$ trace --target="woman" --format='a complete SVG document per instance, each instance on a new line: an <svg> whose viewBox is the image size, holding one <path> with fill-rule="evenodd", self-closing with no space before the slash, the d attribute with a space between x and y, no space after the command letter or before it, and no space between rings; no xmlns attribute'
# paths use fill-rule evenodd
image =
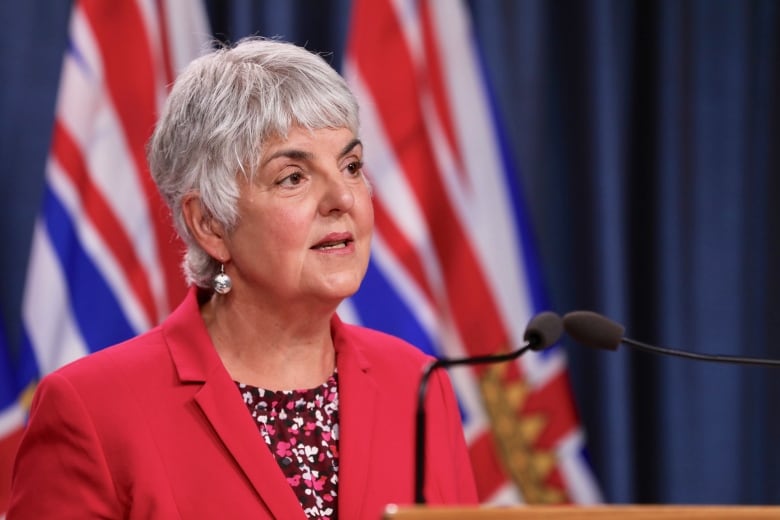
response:
<svg viewBox="0 0 780 520"><path fill-rule="evenodd" d="M15 466L9 519L24 518L378 518L387 503L413 503L414 413L419 376L429 359L404 341L375 331L343 324L335 313L338 304L357 291L367 267L373 223L370 187L363 173L356 102L342 79L321 58L290 44L253 38L195 60L177 80L149 145L148 156L153 177L171 209L176 227L187 246L184 268L191 289L184 301L159 328L80 360L46 377L38 388ZM427 406L428 424L426 496L430 503L474 503L477 496L454 397L446 375L439 371L431 381Z"/></svg>

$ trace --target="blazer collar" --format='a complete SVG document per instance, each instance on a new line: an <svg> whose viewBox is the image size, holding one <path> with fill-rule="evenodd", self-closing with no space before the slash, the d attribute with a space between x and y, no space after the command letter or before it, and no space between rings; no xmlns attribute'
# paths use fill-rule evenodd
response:
<svg viewBox="0 0 780 520"><path fill-rule="evenodd" d="M276 518L305 520L305 515L295 495L277 464L271 452L265 444L234 383L225 369L212 343L204 322L200 314L197 289L191 288L183 302L162 325L162 330L181 383L193 385L195 389L194 399L215 433L241 469L269 510Z"/></svg>
<svg viewBox="0 0 780 520"><path fill-rule="evenodd" d="M204 382L213 374L222 372L227 376L225 369L212 343L205 324L200 314L199 291L196 287L191 287L183 301L162 324L162 331L172 357L175 368L182 383Z"/></svg>

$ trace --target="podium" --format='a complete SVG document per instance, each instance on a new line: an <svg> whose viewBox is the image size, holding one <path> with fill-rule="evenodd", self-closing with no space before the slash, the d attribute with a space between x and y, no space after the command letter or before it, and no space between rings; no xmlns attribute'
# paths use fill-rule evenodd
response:
<svg viewBox="0 0 780 520"><path fill-rule="evenodd" d="M694 505L649 505L547 506L539 505L500 507L488 507L472 506L464 507L442 506L387 506L382 520L603 520L656 520L678 520L699 519L703 520L780 519L780 506Z"/></svg>

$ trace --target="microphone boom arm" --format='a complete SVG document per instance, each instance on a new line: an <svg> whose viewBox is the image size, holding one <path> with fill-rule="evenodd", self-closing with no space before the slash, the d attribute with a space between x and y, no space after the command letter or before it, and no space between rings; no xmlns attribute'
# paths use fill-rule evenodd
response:
<svg viewBox="0 0 780 520"><path fill-rule="evenodd" d="M563 316L563 326L567 333L578 342L592 348L616 351L622 343L636 348L642 351L704 361L734 364L755 365L774 367L780 367L780 360L698 353L656 346L634 340L623 336L625 328L621 325L600 314L590 311L573 311Z"/></svg>
<svg viewBox="0 0 780 520"><path fill-rule="evenodd" d="M423 439L415 445L415 504L426 504L423 490L425 477L424 471L426 421L426 415L424 403L427 392L428 381L435 370L443 367L447 368L460 365L473 365L503 362L513 360L532 348L531 343L519 349L508 353L449 359L438 358L428 363L425 367L418 388L415 439Z"/></svg>
<svg viewBox="0 0 780 520"><path fill-rule="evenodd" d="M643 351L653 353L660 353L679 357L713 362L768 366L780 366L780 360L765 359L734 356L706 354L677 350L651 345L627 338L623 337L621 342L629 345Z"/></svg>
<svg viewBox="0 0 780 520"><path fill-rule="evenodd" d="M424 490L425 470L425 437L426 423L425 400L427 392L428 381L435 370L460 365L474 365L503 362L517 358L529 350L541 351L557 342L563 331L562 319L555 312L545 311L539 313L532 317L527 326L523 338L525 345L521 348L506 353L483 355L459 358L436 358L425 366L420 380L418 389L415 434L415 480L414 492L416 504L425 504Z"/></svg>

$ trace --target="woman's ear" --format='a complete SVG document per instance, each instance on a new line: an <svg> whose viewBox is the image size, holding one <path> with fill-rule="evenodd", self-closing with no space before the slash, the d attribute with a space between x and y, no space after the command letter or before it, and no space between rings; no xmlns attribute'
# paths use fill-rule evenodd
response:
<svg viewBox="0 0 780 520"><path fill-rule="evenodd" d="M221 223L215 220L211 214L203 205L198 193L194 192L185 196L182 202L182 212L185 223L190 233L203 250L216 259L223 263L228 261L230 257L226 241L227 236Z"/></svg>

